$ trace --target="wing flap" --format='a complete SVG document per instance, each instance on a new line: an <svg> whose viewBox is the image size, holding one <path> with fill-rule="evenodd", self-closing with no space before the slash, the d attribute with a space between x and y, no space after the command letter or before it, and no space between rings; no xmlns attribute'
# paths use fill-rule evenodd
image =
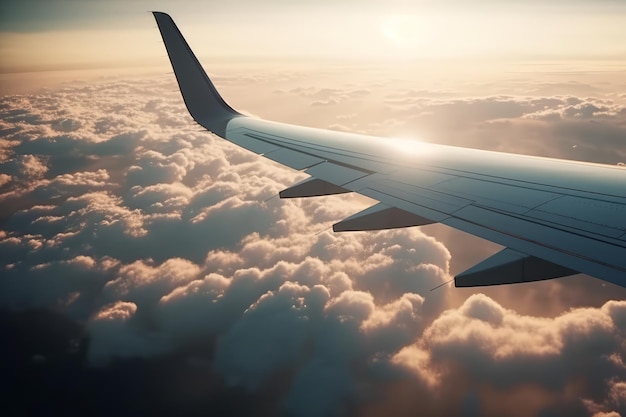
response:
<svg viewBox="0 0 626 417"><path fill-rule="evenodd" d="M448 193L443 193L431 188L420 187L409 184L401 183L383 178L377 182L376 188L381 191L392 194L408 201L412 201L416 203L444 213L451 214L471 204L471 200ZM368 187L373 188L374 184Z"/></svg>
<svg viewBox="0 0 626 417"><path fill-rule="evenodd" d="M382 192L375 189L367 188L359 189L359 193L384 203L398 208L434 222L441 222L451 216L447 214L422 205L414 203L410 201L404 200L393 195Z"/></svg>
<svg viewBox="0 0 626 417"><path fill-rule="evenodd" d="M538 190L528 187L527 188L499 183L495 181L486 181L472 178L462 177L455 178L432 186L434 190L458 196L462 196L478 204L501 209L514 213L522 214L533 208L546 203L561 196L560 194Z"/></svg>
<svg viewBox="0 0 626 417"><path fill-rule="evenodd" d="M323 162L323 159L300 152L295 151L285 148L280 148L278 149L264 154L265 157L294 169L299 170L306 169Z"/></svg>
<svg viewBox="0 0 626 417"><path fill-rule="evenodd" d="M370 173L364 171L344 166L329 162L324 162L307 169L305 172L310 175L336 185L341 186L366 176Z"/></svg>
<svg viewBox="0 0 626 417"><path fill-rule="evenodd" d="M571 233L566 230L556 228L537 222L525 217L513 215L509 213L497 211L482 207L468 206L455 213L454 217L464 221L472 222L529 242L534 242L540 246L556 248L565 253L580 254L581 257L598 257L601 253L611 262L607 263L626 271L626 259L619 256L624 254L624 249L615 242L597 240L590 247L588 238L579 234Z"/></svg>
<svg viewBox="0 0 626 417"><path fill-rule="evenodd" d="M626 206L597 199L588 199L571 196L561 196L560 198L547 202L527 213L528 216L568 227L574 229L582 231L591 232L600 235L614 238L618 238L626 232Z"/></svg>

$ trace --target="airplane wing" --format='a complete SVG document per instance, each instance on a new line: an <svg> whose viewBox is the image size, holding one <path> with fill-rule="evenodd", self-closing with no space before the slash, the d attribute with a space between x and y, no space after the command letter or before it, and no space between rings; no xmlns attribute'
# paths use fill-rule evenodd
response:
<svg viewBox="0 0 626 417"><path fill-rule="evenodd" d="M502 245L506 248L454 278L457 287L503 284L533 281L584 273L626 287L626 169L619 167L383 138L283 124L244 116L233 109L222 99L173 21L167 14L153 11L187 108L197 123L221 137L265 157L310 175L307 179L280 192L280 198L309 197L354 192L370 197L380 203L334 224L333 231L375 230L441 223Z"/></svg>

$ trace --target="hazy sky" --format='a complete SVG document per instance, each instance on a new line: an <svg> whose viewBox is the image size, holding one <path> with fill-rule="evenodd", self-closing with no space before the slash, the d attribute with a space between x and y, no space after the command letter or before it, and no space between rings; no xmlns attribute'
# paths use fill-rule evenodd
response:
<svg viewBox="0 0 626 417"><path fill-rule="evenodd" d="M193 1L178 2L152 1L87 1L71 0L59 1L9 0L0 5L0 72L38 69L153 64L161 46L148 10L160 10L172 14L192 41L199 55L227 56L265 59L293 57L313 59L326 58L393 60L413 60L443 58L525 60L584 59L623 60L626 56L626 2L605 0L592 2L551 0L547 1L381 1L244 1L215 2Z"/></svg>

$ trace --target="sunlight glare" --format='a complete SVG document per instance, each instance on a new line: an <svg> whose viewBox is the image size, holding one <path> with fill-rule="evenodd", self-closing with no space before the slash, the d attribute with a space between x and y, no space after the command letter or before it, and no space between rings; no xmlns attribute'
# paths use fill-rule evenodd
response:
<svg viewBox="0 0 626 417"><path fill-rule="evenodd" d="M386 17L380 24L380 32L385 39L395 46L402 48L417 47L421 48L428 47L434 37L438 37L436 27L433 23L433 17L421 16L405 14Z"/></svg>
<svg viewBox="0 0 626 417"><path fill-rule="evenodd" d="M409 42L411 26L410 25L411 17L407 15L398 15L386 18L381 25L381 32L384 37L396 45L403 46Z"/></svg>
<svg viewBox="0 0 626 417"><path fill-rule="evenodd" d="M399 137L389 137L384 139L388 146L396 153L401 153L405 155L410 155L421 154L428 148L428 144L413 137L397 136Z"/></svg>
<svg viewBox="0 0 626 417"><path fill-rule="evenodd" d="M408 54L420 57L436 57L454 55L458 53L458 45L463 38L462 34L465 30L465 25L461 22L450 23L454 20L454 16L443 16L431 13L422 15L412 14L403 14L388 16L381 21L379 31L381 38L386 41L388 48L387 53L404 55Z"/></svg>

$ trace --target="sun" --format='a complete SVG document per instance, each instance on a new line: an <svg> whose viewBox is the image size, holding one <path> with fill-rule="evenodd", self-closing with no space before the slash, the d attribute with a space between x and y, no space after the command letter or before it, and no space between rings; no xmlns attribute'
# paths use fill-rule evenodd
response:
<svg viewBox="0 0 626 417"><path fill-rule="evenodd" d="M421 57L426 56L437 56L447 54L446 46L449 42L449 37L453 33L453 29L441 23L440 16L434 15L399 14L386 17L381 20L379 31L383 39L385 39L390 46L388 52L394 54L401 54L401 56L414 55Z"/></svg>
<svg viewBox="0 0 626 417"><path fill-rule="evenodd" d="M397 15L385 18L381 24L381 32L384 38L390 41L397 46L408 46L411 42L413 28L411 23L415 23L413 18L409 15Z"/></svg>
<svg viewBox="0 0 626 417"><path fill-rule="evenodd" d="M381 37L387 41L387 45L392 45L388 48L390 53L405 56L448 58L467 54L471 49L476 50L476 45L486 44L490 45L494 43L492 34L489 39L482 39L480 33L466 18L456 15L429 12L420 14L397 14L384 17L380 20L379 31Z"/></svg>

